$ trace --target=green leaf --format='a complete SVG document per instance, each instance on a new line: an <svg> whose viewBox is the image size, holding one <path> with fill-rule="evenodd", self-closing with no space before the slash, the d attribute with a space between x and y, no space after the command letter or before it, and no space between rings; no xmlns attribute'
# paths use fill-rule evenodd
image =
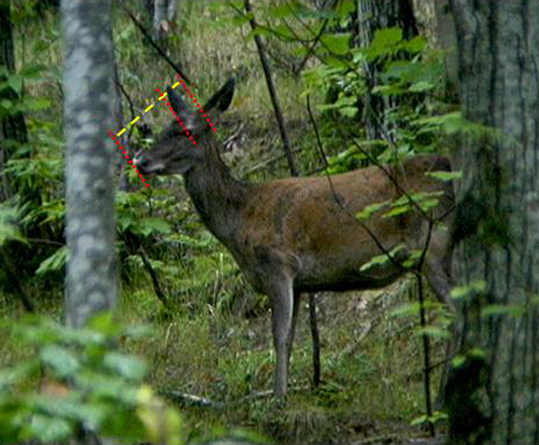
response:
<svg viewBox="0 0 539 445"><path fill-rule="evenodd" d="M12 368L0 370L0 393L6 388L15 384L28 377L40 368L39 363L34 360L30 360L19 364Z"/></svg>
<svg viewBox="0 0 539 445"><path fill-rule="evenodd" d="M468 133L474 135L481 135L489 132L488 128L470 121L464 118L461 112L453 112L453 113L425 118L417 119L417 124L422 125L432 125L439 128L446 133L451 135L459 132Z"/></svg>
<svg viewBox="0 0 539 445"><path fill-rule="evenodd" d="M290 17L293 13L297 13L301 8L301 7L297 2L283 1L278 4L269 8L268 16L280 19Z"/></svg>
<svg viewBox="0 0 539 445"><path fill-rule="evenodd" d="M373 257L373 258L368 262L364 264L360 267L360 271L363 272L377 265L381 265L386 263L390 260L388 255L384 254Z"/></svg>
<svg viewBox="0 0 539 445"><path fill-rule="evenodd" d="M367 220L376 212L386 207L390 204L390 201L384 201L384 202L372 204L363 208L360 212L356 213L356 217L359 219L363 220Z"/></svg>
<svg viewBox="0 0 539 445"><path fill-rule="evenodd" d="M431 90L435 87L432 83L425 81L420 81L413 84L409 87L409 91L412 92L423 92Z"/></svg>
<svg viewBox="0 0 539 445"><path fill-rule="evenodd" d="M483 318L505 316L518 317L522 316L525 311L524 305L517 305L495 304L490 304L483 308L481 312L481 315Z"/></svg>
<svg viewBox="0 0 539 445"><path fill-rule="evenodd" d="M68 251L66 245L56 250L51 256L50 256L41 262L36 272L37 276L41 276L47 273L60 271L65 265L67 261Z"/></svg>
<svg viewBox="0 0 539 445"><path fill-rule="evenodd" d="M13 74L9 76L8 75L7 82L9 85L17 95L20 95L22 88L22 77L19 75L13 75Z"/></svg>
<svg viewBox="0 0 539 445"><path fill-rule="evenodd" d="M417 261L421 256L422 255L422 251L418 249L416 249L409 252L408 259L402 262L402 266L408 268L410 268L416 265Z"/></svg>
<svg viewBox="0 0 539 445"><path fill-rule="evenodd" d="M414 335L419 336L425 335L429 337L434 338L449 339L451 336L448 330L444 329L434 326L423 326L425 327L420 327L415 330Z"/></svg>
<svg viewBox="0 0 539 445"><path fill-rule="evenodd" d="M149 218L144 218L132 229L137 233L139 233L145 236L155 233L166 234L170 233L171 227L169 223L165 220L161 218L153 217L147 217Z"/></svg>
<svg viewBox="0 0 539 445"><path fill-rule="evenodd" d="M390 317L408 317L418 315L420 310L420 305L417 301L413 303L405 303L390 311Z"/></svg>
<svg viewBox="0 0 539 445"><path fill-rule="evenodd" d="M466 356L462 355L457 355L453 358L452 363L453 367L457 368L460 367L464 364L466 360Z"/></svg>
<svg viewBox="0 0 539 445"><path fill-rule="evenodd" d="M342 107L338 109L339 113L346 117L352 118L356 116L358 112L358 111L357 107Z"/></svg>
<svg viewBox="0 0 539 445"><path fill-rule="evenodd" d="M338 2L337 9L337 13L343 17L347 16L355 10L356 6L356 1L354 0L340 0L342 1Z"/></svg>
<svg viewBox="0 0 539 445"><path fill-rule="evenodd" d="M105 355L104 362L105 366L123 376L127 379L136 381L140 381L144 376L146 374L147 368L144 362L138 358L116 352L110 352Z"/></svg>
<svg viewBox="0 0 539 445"><path fill-rule="evenodd" d="M65 441L70 438L73 433L73 426L67 421L61 418L51 417L40 414L33 415L29 424L25 429L24 435L34 438L38 438L43 443L48 443L52 442Z"/></svg>
<svg viewBox="0 0 539 445"><path fill-rule="evenodd" d="M411 210L411 206L407 205L409 206L403 206L395 207L391 210L387 212L382 215L382 218L387 218L397 216L408 212Z"/></svg>
<svg viewBox="0 0 539 445"><path fill-rule="evenodd" d="M23 102L23 107L30 111L38 111L50 108L52 103L49 99L45 98L24 97Z"/></svg>
<svg viewBox="0 0 539 445"><path fill-rule="evenodd" d="M413 419L410 423L411 426L416 426L421 425L427 422L428 420L428 416L425 414L424 414Z"/></svg>
<svg viewBox="0 0 539 445"><path fill-rule="evenodd" d="M323 43L324 47L334 54L341 55L347 54L349 50L349 42L351 35L350 33L343 33L341 34L327 34L322 36L320 40Z"/></svg>
<svg viewBox="0 0 539 445"><path fill-rule="evenodd" d="M434 172L430 172L424 173L427 175L443 181L450 181L458 179L461 179L463 174L462 171L454 171L450 172L444 171L432 171Z"/></svg>
<svg viewBox="0 0 539 445"><path fill-rule="evenodd" d="M399 244L386 254L386 253L373 257L370 261L364 264L360 267L360 271L362 272L371 268L377 265L381 265L391 261L391 258L395 258L395 255L406 248L403 244Z"/></svg>
<svg viewBox="0 0 539 445"><path fill-rule="evenodd" d="M461 299L475 293L483 293L486 291L487 285L485 281L481 280L476 281L471 283L467 285L461 286L455 286L451 291L451 297L454 299Z"/></svg>
<svg viewBox="0 0 539 445"><path fill-rule="evenodd" d="M234 26L241 26L246 23L248 23L253 17L254 19L254 15L251 11L251 13L247 13L242 15L237 15L230 19L230 23Z"/></svg>
<svg viewBox="0 0 539 445"><path fill-rule="evenodd" d="M115 321L114 316L110 311L106 311L93 317L88 321L87 326L91 329L93 329L107 336L112 338L116 337L120 335L122 330L121 326Z"/></svg>
<svg viewBox="0 0 539 445"><path fill-rule="evenodd" d="M40 353L40 356L44 363L52 368L58 376L65 377L72 376L80 367L78 359L72 352L65 348L55 345L44 346Z"/></svg>
<svg viewBox="0 0 539 445"><path fill-rule="evenodd" d="M112 399L130 406L136 404L136 398L137 388L123 378L114 375L107 375L102 372L86 371L78 373L74 376L76 383L81 390L85 390L90 392L95 399Z"/></svg>
<svg viewBox="0 0 539 445"><path fill-rule="evenodd" d="M398 46L402 39L403 34L401 29L397 27L388 28L377 30L373 40L369 47L365 49L369 59L372 60L378 57L392 55L398 48Z"/></svg>
<svg viewBox="0 0 539 445"><path fill-rule="evenodd" d="M0 204L0 246L9 240L14 240L22 242L27 243L27 242L20 232L18 224L19 216L19 210L16 208L8 207L5 205Z"/></svg>
<svg viewBox="0 0 539 445"><path fill-rule="evenodd" d="M425 37L421 36L417 36L403 44L403 48L408 51L412 53L417 53L422 52L425 48L427 44L427 41Z"/></svg>

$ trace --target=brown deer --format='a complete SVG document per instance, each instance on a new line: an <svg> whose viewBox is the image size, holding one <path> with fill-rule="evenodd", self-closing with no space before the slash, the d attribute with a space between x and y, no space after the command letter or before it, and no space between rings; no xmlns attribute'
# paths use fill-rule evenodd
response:
<svg viewBox="0 0 539 445"><path fill-rule="evenodd" d="M186 189L205 225L230 251L247 279L259 291L271 299L273 340L276 353L274 393L283 397L287 391L288 364L293 342L300 292L361 290L385 286L404 274L404 269L393 261L362 271L361 267L373 258L402 244L409 251L424 248L429 237L423 270L438 299L449 304L451 251L449 230L438 225L431 226L418 209L396 217L386 219L380 211L362 224L354 216L367 206L389 200L396 200L406 192L443 192L438 206L433 209L433 217L441 219L447 227L452 225L453 212L448 212L454 201L452 185L424 174L431 171L449 171L449 162L441 156L422 156L409 159L401 165L383 168L371 167L329 177L306 177L282 179L260 184L241 182L233 178L220 156L218 145L206 120L197 112L192 110L169 88L168 95L172 108L196 142L196 147L176 121L163 131L152 150L136 155L136 164L143 174L183 174ZM203 110L214 118L229 107L234 91L234 83L231 79L207 103Z"/></svg>

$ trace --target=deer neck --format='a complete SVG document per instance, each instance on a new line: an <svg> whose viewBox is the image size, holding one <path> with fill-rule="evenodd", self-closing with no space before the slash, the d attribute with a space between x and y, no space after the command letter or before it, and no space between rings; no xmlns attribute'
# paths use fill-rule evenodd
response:
<svg viewBox="0 0 539 445"><path fill-rule="evenodd" d="M221 159L216 143L211 142L208 144L200 145L198 150L205 150L204 155L184 176L186 189L192 200L203 222L214 235L227 246L233 249L236 229L241 222L241 213L246 201L249 185L241 182L233 178L228 168Z"/></svg>

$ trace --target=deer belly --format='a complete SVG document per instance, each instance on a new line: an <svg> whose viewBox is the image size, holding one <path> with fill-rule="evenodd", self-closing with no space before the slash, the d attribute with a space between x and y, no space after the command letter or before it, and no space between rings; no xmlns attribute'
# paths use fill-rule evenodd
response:
<svg viewBox="0 0 539 445"><path fill-rule="evenodd" d="M402 273L402 269L395 265L389 262L381 264L362 270L362 264L339 264L338 259L326 265L320 264L302 264L304 267L299 271L294 280L294 289L300 292L360 290L377 288L386 286L397 279Z"/></svg>

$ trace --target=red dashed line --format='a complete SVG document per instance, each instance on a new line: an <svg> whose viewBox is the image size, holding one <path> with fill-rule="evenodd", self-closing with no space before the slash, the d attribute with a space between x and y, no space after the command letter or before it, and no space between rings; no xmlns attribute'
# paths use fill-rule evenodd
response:
<svg viewBox="0 0 539 445"><path fill-rule="evenodd" d="M143 176L134 164L133 160L129 159L130 157L127 151L124 147L121 146L120 142L112 131L109 131L109 135L113 140L116 144L118 149L122 152L124 156L123 157L128 160L128 162L139 176L141 180L148 189L149 185L146 181Z"/></svg>
<svg viewBox="0 0 539 445"><path fill-rule="evenodd" d="M189 138L190 141L196 146L197 144L193 137L190 133L185 124L177 114L172 107L172 106L168 100L164 103L169 107L169 109L174 116L178 123L183 129L186 134ZM156 91L158 92L162 91L158 88L156 88Z"/></svg>
<svg viewBox="0 0 539 445"><path fill-rule="evenodd" d="M215 125L204 111L201 104L199 103L197 98L193 94L183 79L178 73L177 77L180 83L189 97L193 100L193 104L199 109L199 111L206 120L213 131L217 131ZM109 131L109 135L115 142L119 150L123 153L123 157L128 160L128 162L139 176L141 180L148 189L149 185L144 178L130 157L126 149L120 145L120 142L115 134L111 131ZM171 106L169 99L165 103L169 108L171 112L174 116L178 123L183 129L185 133L196 147L198 145L184 123ZM158 87L155 91L159 92L161 91ZM133 125L136 122L132 122Z"/></svg>
<svg viewBox="0 0 539 445"><path fill-rule="evenodd" d="M198 109L199 107L199 111L209 124L210 128L212 128L213 131L217 131L217 128L216 128L214 123L212 123L208 116L204 111L201 105L198 101L198 99L194 96L189 88L179 74L178 73L177 77L181 85L184 89L186 93L193 101L193 102Z"/></svg>

